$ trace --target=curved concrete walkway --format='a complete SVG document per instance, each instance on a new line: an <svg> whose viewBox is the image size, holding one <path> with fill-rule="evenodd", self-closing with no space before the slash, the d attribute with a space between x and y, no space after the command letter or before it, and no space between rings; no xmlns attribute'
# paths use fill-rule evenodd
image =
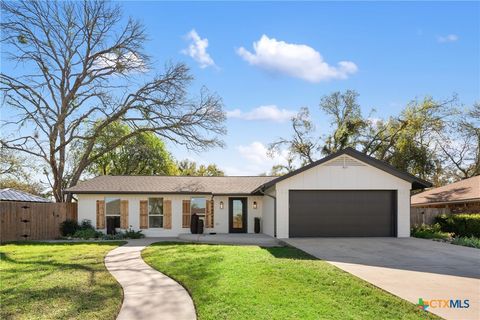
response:
<svg viewBox="0 0 480 320"><path fill-rule="evenodd" d="M137 319L142 320L156 319L169 320L196 320L196 314L193 302L187 291L179 284L170 278L147 265L141 257L141 251L147 246L159 240L149 239L129 240L127 244L110 251L105 258L105 264L110 273L116 278L123 288L124 298L122 306L119 314L116 320L133 320Z"/></svg>

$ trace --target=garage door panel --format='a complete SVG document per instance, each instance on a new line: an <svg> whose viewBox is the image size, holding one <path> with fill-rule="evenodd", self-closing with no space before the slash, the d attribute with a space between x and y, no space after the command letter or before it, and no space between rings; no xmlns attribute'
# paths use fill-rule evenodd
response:
<svg viewBox="0 0 480 320"><path fill-rule="evenodd" d="M290 237L355 236L395 236L395 191L387 190L291 190L289 197L289 223Z"/></svg>

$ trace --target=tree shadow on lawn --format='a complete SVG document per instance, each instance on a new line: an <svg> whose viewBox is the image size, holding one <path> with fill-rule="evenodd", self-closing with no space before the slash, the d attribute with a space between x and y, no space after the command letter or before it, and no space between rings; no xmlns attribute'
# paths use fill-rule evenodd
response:
<svg viewBox="0 0 480 320"><path fill-rule="evenodd" d="M81 287L77 288L58 286L43 289L38 287L20 289L16 288L6 289L2 290L2 296L3 306L0 314L3 319L11 319L21 316L28 316L28 314L34 313L38 316L41 314L43 318L68 319L78 318L81 319L89 318L86 314L93 313L99 313L104 315L91 318L115 319L121 305L121 289L117 283L97 285L86 290ZM116 309L109 315L102 312L107 304L113 307L116 305ZM39 310L35 306L29 307L29 304L41 306L45 311ZM48 314L50 307L56 309L50 316Z"/></svg>
<svg viewBox="0 0 480 320"><path fill-rule="evenodd" d="M0 261L14 264L23 265L24 269L17 272L32 272L43 271L42 279L43 278L55 273L56 268L57 270L86 271L88 274L88 284L91 286L95 285L95 280L96 272L109 272L105 269L103 269L103 256L102 259L102 264L98 267L93 267L80 263L68 263L55 261L55 256L51 254L44 254L40 253L26 257L28 258L20 260L13 259L8 253L0 251ZM16 243L11 243L17 246L29 246L33 245L35 246L39 245L46 246L44 245L53 246L74 246L84 244L92 244L91 242L79 243L59 243L20 242ZM112 245L112 249L121 244L126 242L119 242L117 243L108 243ZM81 257L93 259L97 258L96 256L84 255ZM2 279L5 280L11 278L2 273ZM89 263L95 263L93 260Z"/></svg>
<svg viewBox="0 0 480 320"><path fill-rule="evenodd" d="M267 251L274 257L280 259L303 260L321 260L299 249L288 246L284 246L286 247L262 247L260 248Z"/></svg>
<svg viewBox="0 0 480 320"><path fill-rule="evenodd" d="M35 277L34 282L42 282L44 277L55 275L56 270L77 276L76 270L88 274L88 282L80 285L65 283L39 285L35 286L15 286L5 289L5 283L2 287L1 293L4 306L0 313L2 318L12 318L20 315L24 312L41 314L42 310L35 310L35 306L29 307L30 304L44 307L47 312L43 316L61 319L80 318L86 318L88 313L101 313L107 303L117 309L109 314L104 314L99 318L115 318L121 305L121 286L116 282L106 283L98 283L106 280L96 281L97 272L108 274L107 270L103 269L99 262L89 261L89 263L98 265L91 266L79 263L62 262L51 260L52 256L39 254L30 256L23 260L14 259L10 253L0 252L0 261L15 265L21 265L20 270L14 270L13 275L17 278L22 274L37 273L39 277ZM26 243L22 242L15 245L50 245L54 246L63 245L78 245L78 243ZM49 306L56 310L53 315L48 315ZM3 273L1 278L5 281L12 278ZM74 257L65 257L65 259L74 259ZM87 258L96 258L91 255Z"/></svg>
<svg viewBox="0 0 480 320"><path fill-rule="evenodd" d="M40 258L37 256L30 259L21 261L19 260L12 259L9 254L0 251L0 260L10 263L24 265L28 266L32 266L32 270L23 270L26 271L33 271L38 270L37 266L43 266L57 268L61 270L80 270L88 272L89 276L89 285L95 285L95 272L101 270L77 263L66 263L56 262L49 260L42 261L36 259ZM51 273L55 273L53 268Z"/></svg>
<svg viewBox="0 0 480 320"><path fill-rule="evenodd" d="M8 245L27 246L46 246L44 245L53 246L65 246L88 245L110 245L113 247L122 245L127 243L127 241L67 241L69 240L62 241L56 241L52 242L46 241L40 241L42 240L36 241L13 241L3 242L0 247Z"/></svg>

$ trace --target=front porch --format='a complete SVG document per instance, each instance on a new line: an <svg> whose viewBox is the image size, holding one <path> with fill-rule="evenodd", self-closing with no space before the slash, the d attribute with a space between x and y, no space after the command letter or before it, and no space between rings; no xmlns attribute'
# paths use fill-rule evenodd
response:
<svg viewBox="0 0 480 320"><path fill-rule="evenodd" d="M263 234L255 234L249 233L237 234L220 233L216 234L180 234L178 237L179 240L197 243L218 244L246 245L255 245L265 247L269 247L282 246L279 240L270 236Z"/></svg>

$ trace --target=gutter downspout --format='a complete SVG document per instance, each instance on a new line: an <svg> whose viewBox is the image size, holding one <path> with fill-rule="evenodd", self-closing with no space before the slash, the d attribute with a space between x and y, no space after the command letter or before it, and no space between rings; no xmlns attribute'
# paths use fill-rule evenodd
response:
<svg viewBox="0 0 480 320"><path fill-rule="evenodd" d="M266 194L264 189L260 189L259 191L262 195L270 197L274 199L274 236L276 239L277 235L277 209L276 211L277 205L276 197L268 194Z"/></svg>

